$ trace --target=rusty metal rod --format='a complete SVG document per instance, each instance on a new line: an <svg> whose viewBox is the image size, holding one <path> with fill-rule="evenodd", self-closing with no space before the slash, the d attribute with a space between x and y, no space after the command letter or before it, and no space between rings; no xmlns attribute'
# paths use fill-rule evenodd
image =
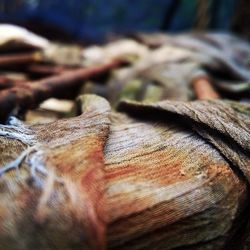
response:
<svg viewBox="0 0 250 250"><path fill-rule="evenodd" d="M99 74L104 73L111 69L121 65L122 62L118 60L114 60L105 64L94 66L68 71L59 75L48 77L42 79L37 81L27 82L20 86L16 86L11 88L0 91L0 122L4 122L8 116L11 111L17 107L21 107L24 109L36 106L43 101L51 97L59 97L62 92L66 91L73 87L79 86L83 83L81 81L87 78L92 77Z"/></svg>
<svg viewBox="0 0 250 250"><path fill-rule="evenodd" d="M32 53L13 54L0 56L0 67L4 67L27 64L40 61L41 60L41 56L39 52L34 52Z"/></svg>
<svg viewBox="0 0 250 250"><path fill-rule="evenodd" d="M26 72L27 70L29 74L33 74L41 76L49 76L63 73L64 72L70 70L70 68L68 67L60 66L56 65L42 64L31 64L26 67Z"/></svg>
<svg viewBox="0 0 250 250"><path fill-rule="evenodd" d="M198 99L203 100L216 99L220 98L219 94L217 92L214 88L209 78L205 76L199 76L192 79L192 83L193 89L197 98Z"/></svg>
<svg viewBox="0 0 250 250"><path fill-rule="evenodd" d="M4 89L13 88L11 87L19 86L23 85L25 82L25 80L19 80L19 79L17 80L11 79L7 77L3 76L0 76L0 91Z"/></svg>

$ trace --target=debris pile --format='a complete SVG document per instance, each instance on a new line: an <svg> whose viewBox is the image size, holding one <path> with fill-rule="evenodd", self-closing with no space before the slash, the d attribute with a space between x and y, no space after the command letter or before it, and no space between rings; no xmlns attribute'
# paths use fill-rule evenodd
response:
<svg viewBox="0 0 250 250"><path fill-rule="evenodd" d="M102 46L81 47L75 45L55 44L47 40L36 44L28 33L27 38L20 37L3 42L0 58L1 71L0 86L0 204L0 249L202 249L248 249L250 232L249 205L250 161L250 119L249 90L250 70L250 45L232 35L212 34L191 34L172 36L161 34L137 34L132 37L117 40Z"/></svg>

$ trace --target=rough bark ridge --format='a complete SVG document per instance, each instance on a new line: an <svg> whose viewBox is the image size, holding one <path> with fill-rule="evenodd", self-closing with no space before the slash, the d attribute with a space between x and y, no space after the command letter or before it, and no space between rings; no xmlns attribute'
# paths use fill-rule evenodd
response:
<svg viewBox="0 0 250 250"><path fill-rule="evenodd" d="M208 101L182 102L166 101L153 104L122 102L118 108L126 114L111 112L108 104L104 99L91 95L81 96L84 106L84 113L78 117L62 120L45 125L26 126L12 119L11 125L0 125L1 154L0 201L0 249L127 249L222 249L233 236L237 228L235 224L244 212L248 204L249 160L250 123L249 106L225 101ZM19 171L11 171L16 167Z"/></svg>

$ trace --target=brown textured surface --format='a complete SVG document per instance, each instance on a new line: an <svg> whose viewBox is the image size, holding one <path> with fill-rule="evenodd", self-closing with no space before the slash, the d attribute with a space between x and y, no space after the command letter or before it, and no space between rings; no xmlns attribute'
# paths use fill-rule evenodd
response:
<svg viewBox="0 0 250 250"><path fill-rule="evenodd" d="M74 118L59 120L50 124L25 127L19 123L0 127L1 153L0 165L3 166L18 157L26 147L35 147L17 171L7 171L0 176L0 202L0 249L101 249L105 248L112 249L223 249L235 233L235 222L241 218L248 204L249 158L249 106L223 101L170 102L166 101L153 104L146 104L123 102L119 107L125 114L110 112L109 105L104 99L91 95L81 97L83 115ZM33 166L36 166L36 176L31 177ZM39 166L49 172L45 175L39 170ZM232 155L232 147L237 147L238 151Z"/></svg>
<svg viewBox="0 0 250 250"><path fill-rule="evenodd" d="M124 103L119 108L143 119L144 124L123 125L121 129L115 128L112 132L106 147L105 156L108 170L113 174L114 170L124 177L118 181L118 176L109 179L108 200L111 207L109 212L111 225L109 231L110 244L115 248L128 249L133 245L133 249L172 249L178 247L185 249L190 245L194 247L202 242L205 247L206 241L212 241L207 244L212 249L220 249L226 239L222 237L229 230L232 219L237 213L233 204L244 192L241 185L225 160L220 153L198 136L186 128L189 123L173 122L173 117L167 112L161 112L157 113L158 109L167 109L172 106L183 115L185 108L190 107L190 118L199 117L199 108L203 108L202 114L209 114L211 126L219 117L215 116L210 112L205 112L205 108L216 109L217 105L207 102L196 102L188 104L181 102L163 102L155 105ZM153 142L153 147L147 147L148 142ZM114 151L118 161L113 161L114 155ZM153 121L150 127L150 116ZM156 122L158 118L162 123ZM204 122L209 122L206 118Z"/></svg>
<svg viewBox="0 0 250 250"><path fill-rule="evenodd" d="M21 166L19 177L15 185L16 180L11 178L15 172L6 173L1 176L1 202L0 208L1 214L1 220L0 249L71 249L83 247L95 249L104 249L105 231L104 223L105 219L103 193L105 188L103 166L103 149L109 129L109 104L104 100L89 96L82 100L84 112L81 116L68 120L62 120L52 123L47 126L40 125L28 128L33 138L30 142L36 146L34 154L29 155L30 160L37 166L41 164L49 170L45 183L38 179L33 179L33 185L28 181L29 171ZM14 151L7 154L9 149L20 142L14 140L1 137L1 151L5 152L1 158L1 165L9 161L9 157L15 157ZM8 187L9 180L11 185L9 192L4 192ZM24 207L18 204L14 205L13 202L17 203L20 199ZM54 177L61 178L59 183ZM21 151L18 147L17 153ZM25 231L21 227L25 227Z"/></svg>
<svg viewBox="0 0 250 250"><path fill-rule="evenodd" d="M159 116L163 118L168 115L174 115L174 118L182 118L182 122L189 124L196 132L206 139L217 148L217 150L223 154L230 162L239 167L249 181L250 179L250 174L249 170L250 162L249 158L250 150L250 117L250 106L247 104L243 104L235 102L229 102L219 100L215 101L196 101L187 103L187 102L164 101L154 104L139 104L130 102L124 102L120 104L120 109L130 112L156 114L159 112Z"/></svg>

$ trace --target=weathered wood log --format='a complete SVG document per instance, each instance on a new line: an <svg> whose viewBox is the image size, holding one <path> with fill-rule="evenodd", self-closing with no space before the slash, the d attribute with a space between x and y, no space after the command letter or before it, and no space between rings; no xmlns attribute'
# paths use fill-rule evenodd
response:
<svg viewBox="0 0 250 250"><path fill-rule="evenodd" d="M0 121L4 121L13 109L19 106L23 108L34 107L46 99L50 97L59 97L62 93L62 89L64 92L75 86L81 86L83 80L108 71L111 69L116 67L121 64L121 61L116 60L108 62L106 64L77 69L68 71L59 75L47 77L40 80L35 81L26 83L21 86L16 86L12 88L4 90L0 92Z"/></svg>
<svg viewBox="0 0 250 250"><path fill-rule="evenodd" d="M27 126L12 119L9 125L0 125L0 166L0 249L128 249L223 249L235 234L235 223L243 216L249 202L249 191L246 184L250 182L250 132L250 106L233 102L213 101L180 102L166 101L153 104L122 102L118 108L127 114L111 113L109 105L104 99L91 95L80 97L80 104L83 114L74 118L61 120L45 125Z"/></svg>

